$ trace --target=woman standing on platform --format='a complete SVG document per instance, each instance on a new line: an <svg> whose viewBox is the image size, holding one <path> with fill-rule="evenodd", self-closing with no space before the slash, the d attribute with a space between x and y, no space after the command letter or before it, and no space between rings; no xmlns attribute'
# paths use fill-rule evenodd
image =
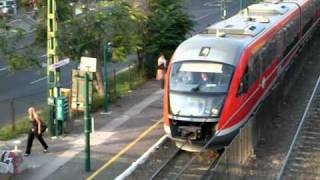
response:
<svg viewBox="0 0 320 180"><path fill-rule="evenodd" d="M25 156L29 156L30 155L33 142L35 135L43 147L44 148L43 152L46 153L48 150L48 146L42 137L43 131L44 133L47 127L46 126L41 120L39 116L34 107L30 107L28 110L29 119L31 123L32 127L30 131L29 130L27 145L26 149Z"/></svg>

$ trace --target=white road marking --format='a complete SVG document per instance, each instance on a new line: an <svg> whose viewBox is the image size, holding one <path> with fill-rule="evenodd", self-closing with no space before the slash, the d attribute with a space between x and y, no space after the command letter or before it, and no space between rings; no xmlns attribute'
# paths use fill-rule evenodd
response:
<svg viewBox="0 0 320 180"><path fill-rule="evenodd" d="M203 4L203 6L210 7L220 7L222 3L223 2L220 1L216 2L207 2ZM232 1L230 0L226 0L227 5L228 3L232 3Z"/></svg>
<svg viewBox="0 0 320 180"><path fill-rule="evenodd" d="M204 15L196 18L193 18L194 21L198 21L207 17L212 13L208 13Z"/></svg>
<svg viewBox="0 0 320 180"><path fill-rule="evenodd" d="M43 77L34 81L33 81L28 84L34 84L46 79L47 79L47 76L46 76L44 77Z"/></svg>
<svg viewBox="0 0 320 180"><path fill-rule="evenodd" d="M9 68L7 67L2 67L4 68L0 68L0 72L3 71L7 70Z"/></svg>

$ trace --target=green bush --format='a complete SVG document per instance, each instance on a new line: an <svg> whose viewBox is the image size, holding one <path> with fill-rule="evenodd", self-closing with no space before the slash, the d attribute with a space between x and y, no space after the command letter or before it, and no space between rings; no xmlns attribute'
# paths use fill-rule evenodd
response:
<svg viewBox="0 0 320 180"><path fill-rule="evenodd" d="M148 16L144 39L144 44L145 60L146 72L148 77L154 77L156 68L157 57L159 56L160 52L164 53L166 58L169 60L177 46L186 39L186 35L192 30L194 23L191 19L190 15L185 11L181 0L164 0L160 1L156 0L148 0L150 14Z"/></svg>

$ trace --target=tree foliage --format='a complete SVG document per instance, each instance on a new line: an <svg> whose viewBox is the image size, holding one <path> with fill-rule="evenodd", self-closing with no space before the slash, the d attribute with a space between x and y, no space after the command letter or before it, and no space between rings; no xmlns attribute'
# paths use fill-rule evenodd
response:
<svg viewBox="0 0 320 180"><path fill-rule="evenodd" d="M158 55L162 52L164 53L167 59L171 57L174 51L179 44L185 40L186 36L192 29L194 24L190 16L184 9L182 5L182 0L148 0L149 8L150 13L149 14L145 32L144 37L144 50L146 57L146 64L148 72L149 77L153 77L155 75L156 61Z"/></svg>
<svg viewBox="0 0 320 180"><path fill-rule="evenodd" d="M26 69L35 67L39 67L39 63L35 57L35 50L27 43L23 41L23 37L27 34L23 29L17 28L13 28L7 25L5 21L6 20L0 20L0 52L2 59L6 60L7 62L8 68L10 72L14 72L15 70Z"/></svg>
<svg viewBox="0 0 320 180"><path fill-rule="evenodd" d="M134 53L140 44L142 39L137 24L144 22L144 15L139 11L131 6L127 1L123 0L124 1L100 2L97 10L88 12L66 21L65 21L59 25L58 38L58 54L64 57L68 57L74 60L79 60L81 56L86 56L98 58L98 72L96 73L97 77L98 86L95 86L100 94L103 94L102 76L100 65L102 64L104 43L107 41L113 43L112 58L113 61L124 61L129 53Z"/></svg>
<svg viewBox="0 0 320 180"><path fill-rule="evenodd" d="M96 57L101 60L103 53L103 45L105 41L109 41L114 45L113 52L113 61L119 61L124 60L128 54L133 52L141 42L141 38L136 25L145 19L142 13L131 7L131 5L125 1L116 1L114 2L104 2L100 3L99 10L87 13L73 19L66 21L62 24L61 23L58 36L59 42L59 54L70 57L73 59L78 59L83 55Z"/></svg>

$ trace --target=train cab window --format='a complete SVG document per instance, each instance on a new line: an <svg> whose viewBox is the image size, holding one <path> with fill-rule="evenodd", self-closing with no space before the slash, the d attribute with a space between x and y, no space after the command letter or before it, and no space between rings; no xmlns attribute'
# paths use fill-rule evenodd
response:
<svg viewBox="0 0 320 180"><path fill-rule="evenodd" d="M169 78L169 104L170 114L177 116L208 117L218 117L229 89L229 85L233 76L234 68L233 66L226 64L212 62L196 61L187 61L183 62L174 62L169 70L170 75Z"/></svg>
<svg viewBox="0 0 320 180"><path fill-rule="evenodd" d="M243 76L239 85L238 91L237 92L237 96L239 96L247 92L249 88L249 74L248 67L247 67Z"/></svg>
<svg viewBox="0 0 320 180"><path fill-rule="evenodd" d="M173 64L170 73L171 74L170 79L170 90L182 92L203 93L226 93L228 90L229 84L231 80L234 68L231 66L226 64L203 62L184 62L182 63L177 63Z"/></svg>

